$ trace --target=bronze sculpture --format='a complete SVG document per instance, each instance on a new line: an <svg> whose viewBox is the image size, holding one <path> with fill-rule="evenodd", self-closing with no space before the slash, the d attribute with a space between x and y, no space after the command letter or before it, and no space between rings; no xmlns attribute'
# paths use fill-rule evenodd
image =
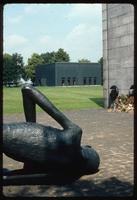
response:
<svg viewBox="0 0 137 200"><path fill-rule="evenodd" d="M65 176L72 175L73 178L76 179L83 175L96 173L98 170L100 161L98 153L90 146L81 146L82 129L71 121L50 102L47 97L31 85L25 84L22 88L22 92L24 109L26 120L26 122L7 124L3 124L3 150L6 155L16 160L24 163L24 169L23 169L25 173L36 173L59 174L58 178L62 174ZM36 123L36 104L38 105L59 123L62 127L62 129L55 128Z"/></svg>

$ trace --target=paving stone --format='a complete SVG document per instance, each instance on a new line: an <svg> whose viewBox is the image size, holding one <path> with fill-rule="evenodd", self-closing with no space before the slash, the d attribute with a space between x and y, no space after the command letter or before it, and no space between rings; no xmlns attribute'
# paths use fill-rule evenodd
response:
<svg viewBox="0 0 137 200"><path fill-rule="evenodd" d="M78 196L82 197L95 196L117 196L133 196L134 169L133 164L134 143L133 135L134 131L133 122L133 113L111 113L106 110L102 109L96 110L92 109L90 110L81 110L65 111L64 113L73 121L80 126L83 130L82 141L82 145L90 145L97 150L100 156L101 161L100 166L100 170L98 173L91 175L83 176L78 180L72 184L61 186L52 185L18 186L3 186L3 195L11 197L17 197L21 196L26 197L32 196L33 197L74 197ZM39 123L56 127L61 127L50 117L44 113L38 113L37 118ZM15 169L22 167L22 163L17 162L5 156L4 157L3 164L5 168ZM25 121L23 114L18 114L14 115L4 115L4 122L16 122Z"/></svg>

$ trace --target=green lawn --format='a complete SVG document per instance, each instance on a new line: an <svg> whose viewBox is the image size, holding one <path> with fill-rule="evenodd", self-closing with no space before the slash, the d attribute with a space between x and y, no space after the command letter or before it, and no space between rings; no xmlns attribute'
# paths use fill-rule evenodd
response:
<svg viewBox="0 0 137 200"><path fill-rule="evenodd" d="M103 107L103 90L102 86L89 86L85 87L79 86L81 87L37 87L40 91L46 95L60 110L67 110L82 109L95 108L99 108ZM19 113L23 112L23 109L21 92L20 88L4 88L3 91L3 107L4 113ZM37 107L37 111L41 111L41 109Z"/></svg>

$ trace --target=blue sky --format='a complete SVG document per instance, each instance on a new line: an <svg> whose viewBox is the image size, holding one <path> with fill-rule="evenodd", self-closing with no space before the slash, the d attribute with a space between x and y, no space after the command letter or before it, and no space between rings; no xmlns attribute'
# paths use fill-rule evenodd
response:
<svg viewBox="0 0 137 200"><path fill-rule="evenodd" d="M4 52L12 54L16 52L22 54L22 55L26 64L28 58L34 53L39 53L39 54L53 51L57 51L59 48L63 48L67 52L69 53L71 62L77 62L78 59L85 58L90 60L94 62L98 61L102 55L102 10L101 4L7 4L4 8Z"/></svg>

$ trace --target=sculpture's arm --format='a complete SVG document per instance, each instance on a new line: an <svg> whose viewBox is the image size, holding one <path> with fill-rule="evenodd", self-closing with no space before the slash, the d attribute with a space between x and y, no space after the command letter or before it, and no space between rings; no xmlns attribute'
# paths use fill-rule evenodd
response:
<svg viewBox="0 0 137 200"><path fill-rule="evenodd" d="M26 84L22 87L23 103L26 120L28 122L36 122L36 104L38 105L52 117L65 129L75 126L65 115L61 112L50 102L46 96L45 96L39 91L35 88L30 85Z"/></svg>
<svg viewBox="0 0 137 200"><path fill-rule="evenodd" d="M25 116L27 122L36 122L36 104L33 98L30 98L34 96L32 95L31 94L31 90L30 85L24 84L26 85L23 85L22 89L23 105Z"/></svg>

